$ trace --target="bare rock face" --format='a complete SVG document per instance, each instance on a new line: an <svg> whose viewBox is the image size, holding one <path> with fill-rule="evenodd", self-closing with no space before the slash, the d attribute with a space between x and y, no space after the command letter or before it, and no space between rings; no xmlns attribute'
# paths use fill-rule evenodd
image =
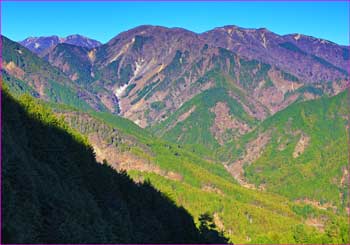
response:
<svg viewBox="0 0 350 245"><path fill-rule="evenodd" d="M23 79L25 74L25 72L20 68L12 61L8 62L10 63L3 62L2 66L5 71L12 76L13 76L19 79Z"/></svg>
<svg viewBox="0 0 350 245"><path fill-rule="evenodd" d="M228 171L229 171L236 180L243 186L254 189L256 187L255 186L247 182L246 181L244 177L244 170L243 168L245 164L249 165L259 158L263 153L267 144L268 144L271 138L271 132L266 131L266 132L259 134L257 138L247 143L247 144L245 148L246 149L244 155L239 159L233 163L227 166Z"/></svg>
<svg viewBox="0 0 350 245"><path fill-rule="evenodd" d="M214 78L210 78L207 74L213 71L223 74L236 86L250 96L250 100L243 103L247 108L252 108L259 120L284 108L295 101L319 97L321 93L334 94L348 85L348 75L344 68L348 59L345 48L329 42L302 36L297 40L288 36L280 36L265 29L245 29L237 27L229 27L217 28L206 33L198 34L179 28L167 28L156 26L141 26L120 34L106 44L97 48L95 53L94 74L98 74L99 82L113 91L118 98L122 115L144 127L156 124L166 118L183 104L202 91L217 86L218 80ZM158 101L163 102L164 106L157 111L152 110L151 104ZM233 96L240 97L235 91L230 91ZM342 61L335 57L344 54ZM318 91L315 95L314 87Z"/></svg>
<svg viewBox="0 0 350 245"><path fill-rule="evenodd" d="M229 108L226 103L220 102L218 102L212 110L215 114L215 118L214 123L211 128L211 131L215 138L220 144L224 144L229 138L231 138L243 135L251 130L250 126L247 124L238 120L230 115ZM230 133L226 133L229 129Z"/></svg>
<svg viewBox="0 0 350 245"><path fill-rule="evenodd" d="M92 64L90 59L88 55L89 53L89 49L82 47L64 43L57 45L52 51L47 54L44 58L48 61L54 66L60 69L73 81L77 81L81 83L85 83L90 81L91 75L91 68Z"/></svg>
<svg viewBox="0 0 350 245"><path fill-rule="evenodd" d="M347 72L349 59L349 48L347 47L338 45L329 41L299 34L293 34L282 36L276 34L264 28L258 29L247 29L234 26L226 26L217 28L202 34L203 39L211 43L215 43L219 46L232 51L244 57L251 59L256 59L277 67L296 76L300 79L306 82L315 82L335 80L340 77L348 76Z"/></svg>
<svg viewBox="0 0 350 245"><path fill-rule="evenodd" d="M307 135L303 133L302 133L299 140L296 145L293 154L293 158L297 158L298 157L304 152L310 141L310 137Z"/></svg>
<svg viewBox="0 0 350 245"><path fill-rule="evenodd" d="M204 33L199 34L180 28L168 28L157 26L140 26L125 32L121 33L104 45L99 45L88 39L75 36L62 41L58 38L45 39L51 48L44 54L47 60L66 74L71 80L82 85L100 98L102 104L110 111L132 120L142 127L154 126L165 120L191 99L209 89L216 88L225 88L231 97L238 101L248 115L259 121L285 108L296 101L314 99L326 94L335 95L350 85L346 69L349 62L349 48L323 40L298 34L280 36L266 29L246 29L235 26L220 27ZM222 132L231 128L248 128L252 125L231 125L224 129L216 121L212 127L214 131L219 133L214 136L222 143ZM35 44L36 40L28 39L21 43L30 48Z"/></svg>

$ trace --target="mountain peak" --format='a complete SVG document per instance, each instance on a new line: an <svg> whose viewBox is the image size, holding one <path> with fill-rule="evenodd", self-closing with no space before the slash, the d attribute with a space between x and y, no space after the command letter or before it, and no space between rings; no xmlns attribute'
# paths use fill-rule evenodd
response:
<svg viewBox="0 0 350 245"><path fill-rule="evenodd" d="M31 37L27 38L20 42L19 43L38 55L42 57L44 56L58 44L62 43L66 43L90 49L94 48L101 45L101 43L100 42L81 35L79 34L72 34L74 35L69 35L66 37L60 37L56 35L49 36Z"/></svg>
<svg viewBox="0 0 350 245"><path fill-rule="evenodd" d="M153 34L168 32L176 32L193 33L193 34L195 33L191 31L180 27L167 27L155 25L141 25L128 30L123 32L117 35L116 37L121 36L131 35L140 34L152 33Z"/></svg>

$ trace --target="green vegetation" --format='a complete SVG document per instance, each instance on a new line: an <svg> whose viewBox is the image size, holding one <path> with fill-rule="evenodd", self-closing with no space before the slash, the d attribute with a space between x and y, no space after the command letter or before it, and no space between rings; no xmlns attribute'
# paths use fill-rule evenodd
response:
<svg viewBox="0 0 350 245"><path fill-rule="evenodd" d="M119 56L119 58L110 63L106 66L100 69L93 68L93 71L96 79L101 79L105 80L105 81L108 85L109 83L113 84L117 81L112 81L113 79L111 78L118 78L118 72L121 58ZM100 49L98 53L97 51L97 56L103 54L104 54L104 56L106 51L104 49ZM117 84L121 84L120 82Z"/></svg>
<svg viewBox="0 0 350 245"><path fill-rule="evenodd" d="M147 179L164 193L166 193L179 204L184 206L198 221L200 225L199 218L203 212L207 212L217 217L225 228L225 235L231 239L231 242L242 243L296 243L294 236L296 227L311 218L320 219L327 217L324 221L326 228L336 222L338 230L343 229L343 232L329 238L327 234L316 230L316 229L306 225L304 227L308 235L308 239L307 243L321 243L326 239L328 244L333 242L343 243L349 240L346 232L347 224L346 218L340 218L327 211L321 211L317 210L310 214L306 218L294 212L295 206L302 209L302 206L298 204L293 204L280 197L266 193L261 193L251 190L221 180L219 185L211 183L216 180L212 178L200 189L182 181L171 180L156 174L141 172L133 170L128 172L134 179L139 180ZM206 189L204 186L209 186L213 189Z"/></svg>
<svg viewBox="0 0 350 245"><path fill-rule="evenodd" d="M164 121L157 125L153 126L150 130L165 140L182 144L189 149L210 158L213 158L214 154L218 156L220 160L228 159L230 153L225 152L214 137L211 128L214 122L215 114L212 110L218 102L225 102L229 108L229 112L231 116L249 125L253 125L257 122L252 117L247 114L240 103L229 95L229 91L233 91L240 96L241 101L245 101L245 95L233 85L230 78L212 70L195 83L205 83L212 80L215 81L216 87L211 89L206 90L185 103L174 113L171 115ZM183 121L179 121L179 117L191 111L193 111ZM227 136L230 135L228 142L233 140L235 133L227 132Z"/></svg>
<svg viewBox="0 0 350 245"><path fill-rule="evenodd" d="M201 235L212 241L211 236L217 234L218 238L222 237L221 229L231 242L240 243L296 243L302 239L308 243L346 243L349 239L346 234L346 218L341 217L329 210L319 210L306 205L294 203L283 197L265 192L259 192L239 186L220 163L208 162L199 157L188 148L182 145L169 143L158 139L128 120L106 113L93 112L90 116L85 113L80 113L94 119L75 120L75 124L69 124L80 131L89 132L97 132L108 142L117 142L116 138L108 139L112 132L120 132L119 137L126 139L132 137L131 142L118 144L123 150L148 160L150 163L159 166L163 174L148 172L142 172L130 169L128 172L132 178L139 182L151 183L159 190L178 205L184 207L194 218ZM326 232L321 232L305 223L309 219L321 220ZM59 113L66 112L65 117L71 116L72 108L59 105L54 110ZM209 234L204 227L211 227L211 216L216 226ZM76 156L72 152L74 148L60 155L67 157ZM107 187L100 187L107 191L114 184L106 183ZM54 141L47 148L63 144ZM32 98L30 103L26 101L22 104L32 104L28 108L34 107ZM174 180L169 173L176 173L178 177ZM142 227L146 227L143 219L139 219ZM94 178L99 171L92 170ZM77 135L81 142L86 142L86 140ZM69 161L69 166L76 166L72 162L78 161ZM79 227L80 222L75 221L75 227ZM132 197L133 202L141 202L133 197ZM125 238L116 241L131 241ZM56 155L47 159L57 159ZM75 192L73 200L78 200ZM66 239L72 242L72 236ZM40 116L45 121L47 116ZM145 194L138 194L142 199ZM62 234L69 234L65 229ZM85 239L93 238L84 235ZM132 241L140 241L134 237ZM43 131L40 135L47 135ZM43 144L39 137L39 144ZM53 239L60 239L56 235ZM34 104L40 108L39 103ZM10 132L6 128L4 132ZM45 166L42 162L39 166ZM146 200L142 200L143 206ZM169 215L165 218L169 221ZM69 220L75 220L74 216ZM113 218L119 220L124 218ZM98 189L96 193L102 191ZM209 214L209 218L204 214ZM98 124L102 125L95 128ZM33 135L38 133L34 131ZM155 242L149 238L151 242Z"/></svg>
<svg viewBox="0 0 350 245"><path fill-rule="evenodd" d="M349 48L347 47L345 48L343 48L342 51L342 56L344 60L349 60Z"/></svg>
<svg viewBox="0 0 350 245"><path fill-rule="evenodd" d="M100 87L104 87L107 85L111 86L116 84L119 86L121 86L128 83L133 74L133 69L130 63L124 66L121 66L121 57L118 57L117 59L100 68L94 67L93 66L93 71L95 75L94 79L96 88L97 89ZM102 58L100 57L104 55L105 55L109 52L102 46L102 48L98 50L96 59ZM99 79L99 83L97 85L96 83Z"/></svg>
<svg viewBox="0 0 350 245"><path fill-rule="evenodd" d="M281 71L281 72L283 79L290 81L297 82L299 81L299 79L291 74L283 71Z"/></svg>
<svg viewBox="0 0 350 245"><path fill-rule="evenodd" d="M80 99L68 88L54 81L50 81L51 87L49 88L45 88L45 93L48 97L50 101L55 102L60 102L64 104L70 105L79 109L86 110L91 108L86 102Z"/></svg>
<svg viewBox="0 0 350 245"><path fill-rule="evenodd" d="M212 216L208 213L207 213L200 215L199 220L200 224L199 227L201 234L203 234L207 241L211 242L209 243L221 244L225 243L225 245L228 241L228 239L224 237L223 232L218 232L216 229L216 225L214 221Z"/></svg>
<svg viewBox="0 0 350 245"><path fill-rule="evenodd" d="M24 96L18 103L5 92L2 96L4 106L3 115L4 120L2 134L4 158L2 168L2 193L3 197L2 238L3 243L157 243L207 243L214 240L207 240L207 233L216 234L209 230L204 233L196 228L190 215L184 209L177 206L165 195L154 189L149 182L137 184L131 180L125 172L117 172L105 164L101 165L95 161L92 149L88 144L85 138L75 131L67 127L63 121L58 119L47 109L28 96ZM223 238L219 236L214 241Z"/></svg>
<svg viewBox="0 0 350 245"><path fill-rule="evenodd" d="M262 80L268 80L268 72L271 68L271 66L267 64L259 62L255 60L250 60L240 59L241 68L239 74L239 81L241 85L245 88L253 88L256 83L261 81ZM252 71L257 70L257 73Z"/></svg>
<svg viewBox="0 0 350 245"><path fill-rule="evenodd" d="M292 200L299 199L308 199L335 207L338 214L345 214L345 208L348 202L347 197L348 189L342 180L347 164L347 146L346 117L349 112L347 101L347 94L344 92L334 97L294 104L266 120L254 131L246 136L239 144L243 149L247 143L263 132L267 132L271 135L271 139L259 159L244 168L247 180L258 185L264 184L268 190L284 195ZM303 134L308 139L301 152L293 157L295 149Z"/></svg>
<svg viewBox="0 0 350 245"><path fill-rule="evenodd" d="M2 78L5 83L2 85L5 85L13 95L18 96L19 96L26 93L31 95L35 97L39 97L39 94L30 86L26 83L9 75L6 71L2 71Z"/></svg>
<svg viewBox="0 0 350 245"><path fill-rule="evenodd" d="M305 56L308 54L306 52L302 50L298 47L292 43L290 42L283 42L285 43L280 43L279 46L294 52L296 52Z"/></svg>
<svg viewBox="0 0 350 245"><path fill-rule="evenodd" d="M138 51L142 50L143 46L150 38L151 37L139 36L141 35L136 35L135 38L135 40L133 44L132 49L136 50L137 51Z"/></svg>
<svg viewBox="0 0 350 245"><path fill-rule="evenodd" d="M162 101L154 101L156 102L152 102L150 106L151 106L151 108L157 111L160 111L165 108L165 103Z"/></svg>
<svg viewBox="0 0 350 245"><path fill-rule="evenodd" d="M274 87L274 85L271 79L269 78L267 78L265 84L264 83L264 88Z"/></svg>
<svg viewBox="0 0 350 245"><path fill-rule="evenodd" d="M312 86L305 85L301 87L296 90L295 92L307 93L311 93L311 94L319 96L323 96L324 94L323 90L320 88L319 88Z"/></svg>
<svg viewBox="0 0 350 245"><path fill-rule="evenodd" d="M213 149L218 145L210 130L214 120L215 114L211 110L219 101L226 102L230 110L231 115L234 115L238 118L246 122L254 122L245 112L239 103L227 94L226 90L222 88L217 88L205 91L184 104L179 110L168 118L161 126L163 128L168 128L179 116L195 107L194 111L189 116L187 119L181 122L177 123L175 127L166 132L164 139L190 144L200 144ZM190 133L185 135L186 130Z"/></svg>
<svg viewBox="0 0 350 245"><path fill-rule="evenodd" d="M119 77L120 84L124 84L128 82L130 79L133 73L133 72L132 68L130 64L129 64L124 67L120 69L120 79Z"/></svg>
<svg viewBox="0 0 350 245"><path fill-rule="evenodd" d="M128 85L123 96L124 97L128 97L130 93L133 89L134 88L136 87L136 84L132 84Z"/></svg>
<svg viewBox="0 0 350 245"><path fill-rule="evenodd" d="M159 83L159 80L157 81L147 85L143 88L142 89L137 91L137 96L132 102L131 100L131 105L135 104L139 101L148 93Z"/></svg>
<svg viewBox="0 0 350 245"><path fill-rule="evenodd" d="M81 47L64 43L56 46L55 48L48 58L52 56L61 60L67 65L69 66L69 70L67 72L68 75L78 74L78 78L76 81L80 84L85 85L89 85L93 79L90 72L91 70L91 66L90 61L88 57L88 49Z"/></svg>
<svg viewBox="0 0 350 245"><path fill-rule="evenodd" d="M199 157L188 148L179 144L172 144L156 138L128 120L113 116L108 117L106 112L102 118L100 113L92 115L94 119L92 120L86 118L87 113L81 114L82 120L76 119L70 125L84 133L97 132L107 142L118 142L116 148L147 160L149 164L158 166L162 170L161 174L152 172L129 169L128 173L137 181L149 181L159 190L191 213L195 219L199 228L201 214L208 213L223 225L225 236L229 237L231 242L242 243L271 243L271 241L281 243L295 243L300 237L296 235L297 227L302 225L308 243L321 243L325 241L347 241L346 233L341 232L329 239L326 233L321 232L310 226L305 224L307 220L312 219L320 220L325 228L335 223L338 230L346 228L346 217L342 218L331 211L316 209L307 205L295 203L277 195L247 189L238 185L220 163L208 162ZM65 117L71 121L71 113L66 112ZM110 139L112 132L119 132L118 136L114 136ZM171 173L175 174L176 178L171 177ZM222 229L216 225L218 232ZM128 138L130 142L123 140Z"/></svg>
<svg viewBox="0 0 350 245"><path fill-rule="evenodd" d="M88 109L92 107L83 99L86 99L91 102L97 107L102 110L106 110L102 103L97 101L81 88L69 80L66 75L54 67L44 60L35 55L28 50L24 48L19 44L8 39L2 36L3 61L7 63L13 62L15 66L23 71L23 75L21 78L17 78L13 75L7 73L3 78L4 82L14 95L20 95L28 92L34 96L44 98L53 102L66 104L83 110ZM84 94L84 96L79 96L79 94Z"/></svg>
<svg viewBox="0 0 350 245"><path fill-rule="evenodd" d="M4 243L236 243L267 244L276 243L349 244L347 211L349 191L347 184L347 138L350 132L346 129L349 108L346 91L332 98L324 97L313 101L301 102L304 93L322 96L333 88L331 82L307 85L285 95L285 99L294 94L300 95L294 104L261 122L251 116L269 111L252 98L257 87L273 91L275 85L269 76L271 66L255 60L242 59L222 47L207 61L204 57L189 65L189 51L177 51L169 65L159 74L155 74L143 88L133 90L141 76L126 88L125 96L135 96L131 104L148 99L156 92L170 89L168 97L161 101L153 101L143 113L147 119L157 112L168 119L145 130L128 120L107 112L97 96L106 96L109 88L127 83L134 72L130 61L120 68L121 56L100 70L93 68L95 82L90 84L90 69L81 63L86 55L86 50L65 45L57 46L56 51L62 53L82 80L75 84L60 71L12 41L3 38L5 64L13 62L2 75L7 92L3 94L3 174L3 216L2 235ZM185 89L196 91L193 96L174 112L166 106L175 89L186 85L190 76L199 78ZM227 170L238 160L244 159L248 152L258 157L245 163L243 170L246 183L240 185ZM131 50L138 52L142 50L149 37L136 36ZM305 55L309 55L291 43L281 43L280 47ZM286 81L298 82L298 78L274 67ZM262 147L257 154L252 145L262 134L269 136L265 146L260 139L255 144ZM234 119L242 131L252 128L249 133L240 132L235 125L225 129L223 124ZM309 56L328 68L337 69L332 64L316 56ZM103 45L96 58L108 55L108 47ZM205 45L201 51L206 54L209 45ZM209 63L211 70L202 75ZM344 50L344 60L350 56ZM85 88L89 84L89 93Z"/></svg>

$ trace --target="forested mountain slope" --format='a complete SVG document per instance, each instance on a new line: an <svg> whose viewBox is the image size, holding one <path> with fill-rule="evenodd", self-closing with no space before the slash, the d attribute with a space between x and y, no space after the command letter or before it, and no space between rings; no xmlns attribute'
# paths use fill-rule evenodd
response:
<svg viewBox="0 0 350 245"><path fill-rule="evenodd" d="M58 103L62 103L86 110L91 109L106 111L107 109L100 100L97 95L93 94L87 90L75 83L64 73L46 61L19 44L1 35L2 41L2 62L1 71L3 79L12 93L19 94L26 93L30 93L35 96L46 100Z"/></svg>
<svg viewBox="0 0 350 245"><path fill-rule="evenodd" d="M8 89L3 98L3 201L3 236L6 242L83 243L224 243L228 241L236 243L278 243L349 244L349 183L348 152L350 103L349 98L349 74L346 69L349 62L349 48L323 40L298 34L281 36L264 29L246 29L233 26L225 26L200 34L179 28L169 28L157 26L140 26L119 34L103 46L78 36L79 43L62 43L43 38L43 48L47 43L50 47L39 56L21 45L3 37L2 81ZM27 39L30 46L35 48L35 40Z"/></svg>
<svg viewBox="0 0 350 245"><path fill-rule="evenodd" d="M350 109L349 98L349 91L345 91L331 98L325 97L319 99L295 104L267 119L253 131L243 136L232 148L233 160L228 163L228 169L240 181L252 183L263 188L286 196L293 200L308 203L326 208L334 209L335 212L344 214L349 213L349 164L348 160L349 120Z"/></svg>
<svg viewBox="0 0 350 245"><path fill-rule="evenodd" d="M72 127L87 136L96 153L96 157L101 161L106 160L114 169L126 169L135 181L143 181L149 179L158 189L167 194L179 205L184 206L194 217L196 221L202 213L208 213L214 216L214 223L235 243L269 243L278 241L280 243L297 243L302 239L310 243L332 242L337 243L348 240L346 233L347 227L345 213L339 210L335 212L331 209L320 209L309 203L288 200L288 199L268 192L259 190L251 184L247 186L240 186L229 174L219 162L212 162L201 159L197 154L202 154L194 148L188 148L158 139L128 120L107 114L96 113L90 114L78 111L68 107L54 106L55 113L59 116L63 116L65 121ZM300 233L305 238L300 238Z"/></svg>
<svg viewBox="0 0 350 245"><path fill-rule="evenodd" d="M222 243L226 240L204 223L201 232L196 228L190 214L182 208L175 205L173 201L158 191L148 182L135 184L125 172L117 172L105 164L102 165L96 162L93 151L84 137L68 127L47 109L40 105L32 98L25 96L18 102L7 93L2 93L3 117L2 140L2 216L2 243L9 243L190 243L211 242Z"/></svg>

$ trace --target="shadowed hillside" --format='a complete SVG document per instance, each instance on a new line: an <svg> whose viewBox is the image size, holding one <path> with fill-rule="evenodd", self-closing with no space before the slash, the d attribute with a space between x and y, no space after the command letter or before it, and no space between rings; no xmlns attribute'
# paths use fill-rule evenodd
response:
<svg viewBox="0 0 350 245"><path fill-rule="evenodd" d="M227 241L204 220L199 230L195 227L192 217L185 209L178 207L165 195L153 188L149 182L137 183L133 182L125 172L118 173L105 164L101 165L95 161L94 154L86 139L68 127L48 110L37 103L29 96L24 96L18 102L6 93L2 92L3 118L2 145L3 149L2 188L2 225L3 243L163 243L222 243Z"/></svg>
<svg viewBox="0 0 350 245"><path fill-rule="evenodd" d="M210 222L210 218L203 219L205 213L213 216L212 222L233 242L254 244L267 243L292 244L301 242L315 244L344 243L348 242L347 229L347 220L342 209L337 210L328 209L324 206L314 206L314 202L299 200L290 200L263 190L249 182L240 186L225 169L223 164L207 161L198 157L197 152L190 151L180 144L173 144L156 138L128 120L106 113L96 113L90 114L66 106L50 104L58 117L63 117L68 125L87 137L90 144L94 147L97 159L106 159L111 166L116 169L126 169L131 177L136 181L150 180L154 187L170 196L177 204L186 208L198 223L199 228L205 219ZM303 108L311 102L297 103L298 108ZM305 184L300 181L300 190L305 189ZM287 113L291 118L296 113ZM339 100L344 95L338 95ZM334 175L330 171L328 176ZM234 163L232 167L238 165ZM328 174L323 174L323 178Z"/></svg>

